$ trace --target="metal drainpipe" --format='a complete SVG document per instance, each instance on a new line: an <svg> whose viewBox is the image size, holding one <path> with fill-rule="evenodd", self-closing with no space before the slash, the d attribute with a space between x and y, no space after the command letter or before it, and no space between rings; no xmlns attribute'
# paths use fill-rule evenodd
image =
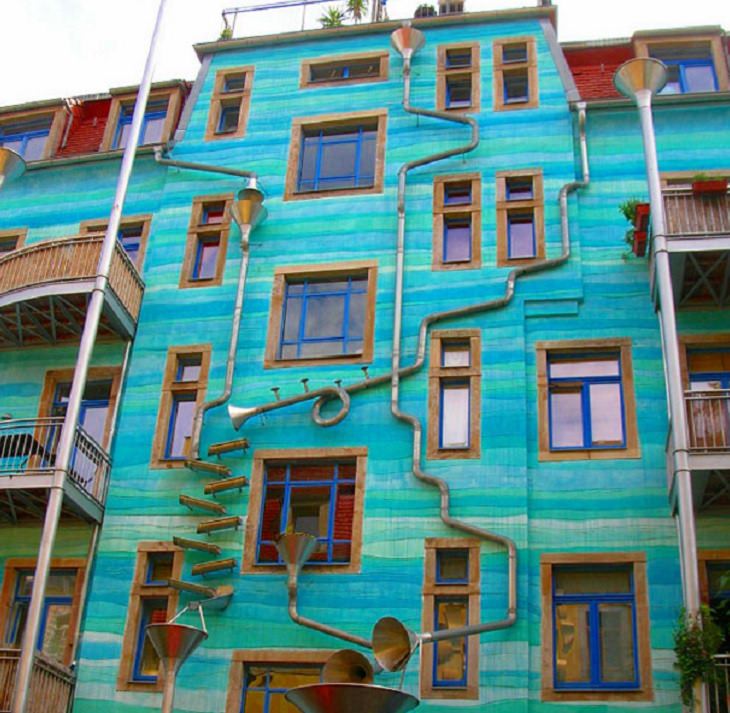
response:
<svg viewBox="0 0 730 713"><path fill-rule="evenodd" d="M124 152L113 205L101 250L94 287L87 311L65 417L58 442L53 484L48 500L35 572L32 593L16 678L12 707L12 713L25 713L33 667L35 650L53 549L62 508L65 480L71 457L82 398L105 297L110 269L117 240L118 229L150 88L166 0L160 0L157 16L146 63L135 106L129 140Z"/></svg>

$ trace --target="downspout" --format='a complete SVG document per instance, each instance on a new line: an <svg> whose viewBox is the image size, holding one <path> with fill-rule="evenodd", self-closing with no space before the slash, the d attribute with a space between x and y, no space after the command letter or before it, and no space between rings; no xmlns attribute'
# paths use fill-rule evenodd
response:
<svg viewBox="0 0 730 713"><path fill-rule="evenodd" d="M32 674L35 652L51 559L62 508L66 475L71 459L82 398L104 303L122 210L131 174L155 64L156 54L166 0L160 0L156 21L134 111L129 140L124 152L111 213L102 246L94 286L87 311L66 412L58 443L53 483L47 504L26 626L17 672L12 708L12 713L25 713Z"/></svg>

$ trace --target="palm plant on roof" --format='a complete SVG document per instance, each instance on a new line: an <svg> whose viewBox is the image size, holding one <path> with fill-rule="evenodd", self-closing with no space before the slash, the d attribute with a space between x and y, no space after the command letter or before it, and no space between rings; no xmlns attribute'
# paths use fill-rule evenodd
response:
<svg viewBox="0 0 730 713"><path fill-rule="evenodd" d="M342 26L345 18L345 12L339 8L330 5L319 19L322 28L333 28Z"/></svg>
<svg viewBox="0 0 730 713"><path fill-rule="evenodd" d="M354 20L357 23L361 22L368 8L368 0L347 0L346 11Z"/></svg>

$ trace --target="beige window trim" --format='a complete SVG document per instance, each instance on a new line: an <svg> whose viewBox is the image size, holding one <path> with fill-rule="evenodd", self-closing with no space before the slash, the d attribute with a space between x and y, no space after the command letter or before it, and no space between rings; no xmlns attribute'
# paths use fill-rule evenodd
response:
<svg viewBox="0 0 730 713"><path fill-rule="evenodd" d="M14 250L17 250L23 247L27 236L28 228L22 228L20 229L10 229L0 230L0 243L6 240L11 240L15 239L15 245ZM13 251L5 251L7 252L0 251L0 257L7 254Z"/></svg>
<svg viewBox="0 0 730 713"><path fill-rule="evenodd" d="M700 597L703 604L709 605L710 599L708 571L708 565L714 562L721 561L730 561L730 549L704 550L700 548L697 552L699 577Z"/></svg>
<svg viewBox="0 0 730 713"><path fill-rule="evenodd" d="M480 541L468 538L425 538L425 564L423 594L422 627L423 632L434 631L436 625L434 614L436 597L445 596L468 596L468 616L470 625L480 623ZM421 698L427 699L456 700L479 700L479 636L469 636L467 640L468 658L467 685L461 688L453 687L446 688L433 686L433 659L436 645L421 646L421 681L420 692ZM467 550L469 559L468 583L460 584L440 584L436 582L437 560L437 551L449 549Z"/></svg>
<svg viewBox="0 0 730 713"><path fill-rule="evenodd" d="M475 113L480 111L480 46L478 42L469 42L444 45L439 45L437 49L437 63L436 106L437 110L466 113ZM471 103L469 107L446 107L447 93L446 89L448 80L454 77L458 78L469 79L471 84ZM471 67L458 67L448 68L446 62L448 50L471 49Z"/></svg>
<svg viewBox="0 0 730 713"><path fill-rule="evenodd" d="M389 58L388 52L368 52L338 55L333 57L319 57L302 60L300 68L300 88L316 88L328 86L337 86L380 82L388 80ZM346 65L354 60L378 60L379 64L378 74L373 76L336 79L325 81L311 81L311 67L334 67Z"/></svg>
<svg viewBox="0 0 730 713"><path fill-rule="evenodd" d="M434 178L433 195L433 228L432 251L432 271L475 269L481 267L481 176L478 172L437 176ZM448 216L468 217L471 224L471 257L469 261L447 263L443 261L444 230L444 223ZM449 184L464 184L471 183L471 203L452 205L445 204L445 186Z"/></svg>
<svg viewBox="0 0 730 713"><path fill-rule="evenodd" d="M504 267L522 266L536 263L545 259L544 197L542 168L529 168L520 170L500 171L495 174L496 186L497 234L497 266ZM535 243L536 253L534 258L509 258L509 238L508 221L510 214L527 214L532 213L535 236ZM507 200L507 181L513 178L532 178L533 198L528 200Z"/></svg>
<svg viewBox="0 0 730 713"><path fill-rule="evenodd" d="M542 554L541 559L541 590L542 610L541 633L542 671L541 701L549 702L596 701L616 702L623 701L652 701L654 697L651 664L650 626L647 589L646 556L644 552L624 552L602 553L566 553ZM553 652L553 598L552 593L553 567L563 565L608 565L624 564L633 566L634 600L639 673L641 685L639 689L614 691L607 690L595 691L577 690L573 691L557 690L553 687L554 675Z"/></svg>
<svg viewBox="0 0 730 713"><path fill-rule="evenodd" d="M499 39L493 42L493 57L494 61L493 82L494 111L510 111L537 108L539 100L538 85L537 57L535 39L531 36L522 36ZM511 72L519 72L527 76L528 86L528 98L526 102L512 103L504 103L504 75ZM503 50L506 45L526 43L527 49L527 62L503 62Z"/></svg>
<svg viewBox="0 0 730 713"><path fill-rule="evenodd" d="M150 553L173 552L172 578L177 579L181 577L185 551L169 542L159 541L156 542L142 542L138 544L134 579L131 587L123 638L120 666L116 687L118 691L162 691L164 679L162 668L155 682L132 681L139 623L143 599L167 599L167 618L172 618L177 611L179 591L170 587L145 584L148 561Z"/></svg>
<svg viewBox="0 0 730 713"><path fill-rule="evenodd" d="M689 390L689 375L690 371L688 361L688 352L694 348L725 348L730 347L730 333L715 333L711 334L684 334L678 336L679 347L680 367L682 376L683 388Z"/></svg>
<svg viewBox="0 0 730 713"><path fill-rule="evenodd" d="M255 69L253 65L247 65L238 67L228 68L217 71L215 76L213 93L209 110L205 136L205 141L240 138L245 135L250 108L251 96ZM222 107L238 104L239 108L238 124L235 131L223 133L217 131ZM229 92L224 91L225 81L228 76L245 74L244 90Z"/></svg>
<svg viewBox="0 0 730 713"><path fill-rule="evenodd" d="M6 126L45 119L50 119L50 125L48 137L45 144L43 154L40 160L46 160L54 157L60 145L67 119L67 113L64 107L52 108L36 109L18 112L0 113L0 126Z"/></svg>
<svg viewBox="0 0 730 713"><path fill-rule="evenodd" d="M211 349L211 344L199 344L195 345L170 347L168 350L154 439L152 449L150 468L182 468L185 464L184 460L178 459L169 459L164 457L170 416L174 393L196 392L196 407L200 406L204 401L207 388ZM201 356L200 374L197 381L176 382L175 378L179 357Z"/></svg>
<svg viewBox="0 0 730 713"><path fill-rule="evenodd" d="M635 395L631 350L631 340L627 338L609 339L552 341L541 341L536 343L536 357L538 400L538 429L539 449L538 460L544 461L631 459L640 458L641 454L638 438ZM599 448L550 451L548 407L548 376L547 369L548 353L569 353L579 356L581 352L592 353L603 351L619 351L622 377L622 393L625 413L626 447L622 449L614 448L601 449Z"/></svg>
<svg viewBox="0 0 730 713"><path fill-rule="evenodd" d="M197 196L193 200L190 223L188 231L184 259L180 277L179 288L201 288L220 285L223 279L231 221L231 207L233 200L233 194L222 194L210 196ZM218 234L219 245L216 262L215 274L212 278L200 279L193 279L193 274L199 241L202 236ZM225 203L222 223L206 224L201 223L205 207L214 204Z"/></svg>
<svg viewBox="0 0 730 713"><path fill-rule="evenodd" d="M246 522L243 561L241 571L248 574L272 574L285 570L284 565L259 565L255 563L259 528L263 505L263 487L264 467L266 463L287 463L313 461L321 461L354 460L356 464L355 495L352 522L351 562L347 565L318 565L307 567L307 571L314 573L359 573L361 566L361 556L364 498L367 460L367 449L362 447L344 447L342 448L315 448L258 450L254 453L251 474L248 510Z"/></svg>
<svg viewBox="0 0 730 713"><path fill-rule="evenodd" d="M481 335L480 329L433 330L431 337L429 371L428 421L427 444L427 458L440 460L473 459L480 457L481 423ZM440 434L441 387L442 381L468 381L470 396L470 428L468 448L439 448ZM442 353L442 346L448 342L461 343L468 343L470 354L470 367L441 367Z"/></svg>
<svg viewBox="0 0 730 713"><path fill-rule="evenodd" d="M121 218L119 227L123 228L138 224L142 227L140 239L140 246L137 260L134 264L140 274L142 274L146 250L149 237L152 214L139 214L141 215L125 216ZM91 219L80 222L79 234L83 235L91 233L105 233L108 223L106 220L101 220Z"/></svg>
<svg viewBox="0 0 730 713"><path fill-rule="evenodd" d="M264 368L273 368L308 365L320 365L344 363L368 363L372 361L375 316L377 264L373 259L340 263L277 267L274 272L272 295L270 306L269 324L264 359ZM360 355L336 355L317 358L285 359L278 358L280 343L286 281L288 277L323 279L333 277L366 276L368 280L367 295L363 333L363 349Z"/></svg>
<svg viewBox="0 0 730 713"><path fill-rule="evenodd" d="M285 185L284 200L307 200L338 196L375 194L383 192L383 176L386 138L387 109L379 109L365 112L354 112L295 118L292 123L291 139ZM333 127L345 128L371 121L377 123L374 175L374 184L370 187L337 189L301 192L297 191L299 160L302 143L303 132L308 129L314 130Z"/></svg>

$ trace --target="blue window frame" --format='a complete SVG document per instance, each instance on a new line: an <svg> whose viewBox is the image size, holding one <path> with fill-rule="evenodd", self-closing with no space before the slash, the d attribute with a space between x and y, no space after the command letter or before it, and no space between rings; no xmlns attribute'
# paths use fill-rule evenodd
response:
<svg viewBox="0 0 730 713"><path fill-rule="evenodd" d="M534 199L533 176L518 176L516 177L506 177L505 183L506 200L510 201L529 200Z"/></svg>
<svg viewBox="0 0 730 713"><path fill-rule="evenodd" d="M135 640L135 650L132 669L132 680L135 682L152 683L157 681L159 668L159 658L146 633L147 626L151 624L163 623L167 622L167 613L168 601L166 597L141 597L140 602L139 622Z"/></svg>
<svg viewBox="0 0 730 713"><path fill-rule="evenodd" d="M232 133L238 130L239 121L241 110L241 102L239 98L230 102L221 102L221 106L219 114L218 123L216 127L216 133L221 134Z"/></svg>
<svg viewBox="0 0 730 713"><path fill-rule="evenodd" d="M377 120L357 125L328 127L324 128L304 128L299 156L296 192L311 192L340 189L373 187L375 180L375 168L377 129Z"/></svg>
<svg viewBox="0 0 730 713"><path fill-rule="evenodd" d="M223 87L222 89L223 93L243 92L246 88L246 72L241 73L231 74L226 75L223 82Z"/></svg>
<svg viewBox="0 0 730 713"><path fill-rule="evenodd" d="M50 118L36 120L14 124L0 125L0 146L13 150L27 161L39 160L43 157L52 122Z"/></svg>
<svg viewBox="0 0 730 713"><path fill-rule="evenodd" d="M318 664L291 663L271 664L257 664L249 663L244 666L241 704L238 713L295 713L295 707L285 701L284 695L289 689L305 685L319 683L322 666Z"/></svg>
<svg viewBox="0 0 730 713"><path fill-rule="evenodd" d="M504 64L525 63L529 61L528 48L526 41L513 43L502 45L502 63Z"/></svg>
<svg viewBox="0 0 730 713"><path fill-rule="evenodd" d="M196 405L197 391L180 391L172 394L170 412L164 454L164 459L175 460L184 460L187 455L187 444L192 432L193 421Z"/></svg>
<svg viewBox="0 0 730 713"><path fill-rule="evenodd" d="M532 211L521 211L517 212L508 211L507 218L507 237L508 259L527 259L536 257L536 239L534 215Z"/></svg>
<svg viewBox="0 0 730 713"><path fill-rule="evenodd" d="M552 567L552 599L554 686L556 690L628 690L640 688L640 680L638 660L636 612L633 570L632 566L599 566L568 565Z"/></svg>
<svg viewBox="0 0 730 713"><path fill-rule="evenodd" d="M677 94L701 92L713 92L719 90L713 61L711 57L704 58L685 58L681 59L661 58L667 67L668 73L667 82L659 94Z"/></svg>
<svg viewBox="0 0 730 713"><path fill-rule="evenodd" d="M257 539L256 563L260 565L273 565L282 564L275 546L275 539L280 533L294 531L307 533L316 537L318 544L316 551L309 560L309 564L345 565L350 563L352 546L352 530L355 498L356 466L355 461L323 461L319 462L285 463L265 463L264 468L260 521Z"/></svg>
<svg viewBox="0 0 730 713"><path fill-rule="evenodd" d="M140 222L139 224L134 224L122 226L118 229L117 237L128 256L135 266L139 267L139 263L141 244L144 227Z"/></svg>
<svg viewBox="0 0 730 713"><path fill-rule="evenodd" d="M461 48L447 49L445 53L445 69L468 68L472 67L472 49L468 47Z"/></svg>
<svg viewBox="0 0 730 713"><path fill-rule="evenodd" d="M443 187L444 191L444 205L468 205L472 203L472 181L463 182L456 181L454 182L445 182Z"/></svg>
<svg viewBox="0 0 730 713"><path fill-rule="evenodd" d="M464 108L472 107L472 74L463 75L459 74L453 75L449 74L446 78L446 94L445 105L447 109Z"/></svg>
<svg viewBox="0 0 730 713"><path fill-rule="evenodd" d="M279 359L314 358L332 356L359 355L363 352L368 285L368 276L348 276L324 280L306 279L299 281L287 281L285 286L279 352Z"/></svg>
<svg viewBox="0 0 730 713"><path fill-rule="evenodd" d="M626 430L621 358L619 352L609 351L592 353L548 353L548 400L550 443L550 450L626 448Z"/></svg>
<svg viewBox="0 0 730 713"><path fill-rule="evenodd" d="M433 688L461 688L466 687L467 681L469 650L466 636L434 643L432 682ZM469 602L468 595L434 596L434 620L436 630L459 628L469 624L468 616Z"/></svg>
<svg viewBox="0 0 730 713"><path fill-rule="evenodd" d="M162 140L163 130L167 114L168 98L164 100L149 102L146 107L141 126L139 145L146 145L160 142ZM114 149L121 149L126 147L133 118L134 104L122 105L112 147Z"/></svg>
<svg viewBox="0 0 730 713"><path fill-rule="evenodd" d="M503 70L503 100L504 104L508 104L525 103L529 101L529 73L527 68Z"/></svg>
<svg viewBox="0 0 730 713"><path fill-rule="evenodd" d="M469 262L472 258L472 224L470 215L445 215L443 221L444 230L443 239L443 262L448 263Z"/></svg>
<svg viewBox="0 0 730 713"><path fill-rule="evenodd" d="M444 450L453 449L470 449L471 384L469 379L453 379L441 378L440 382L439 417L439 448Z"/></svg>
<svg viewBox="0 0 730 713"><path fill-rule="evenodd" d="M448 585L453 584L469 584L469 549L441 548L436 550L436 562L435 583Z"/></svg>
<svg viewBox="0 0 730 713"><path fill-rule="evenodd" d="M202 356L199 354L191 354L189 355L181 355L178 357L175 377L175 381L179 383L186 382L198 382L202 366Z"/></svg>

